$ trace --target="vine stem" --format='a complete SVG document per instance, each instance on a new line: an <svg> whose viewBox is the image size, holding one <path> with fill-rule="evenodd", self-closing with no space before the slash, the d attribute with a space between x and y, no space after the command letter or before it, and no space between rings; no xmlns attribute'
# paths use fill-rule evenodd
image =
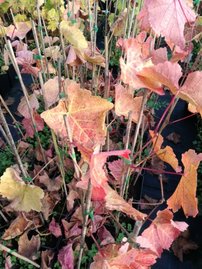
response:
<svg viewBox="0 0 202 269"><path fill-rule="evenodd" d="M3 251L7 252L7 253L16 257L22 260L23 260L28 263L31 264L37 268L40 268L40 265L25 257L21 255L15 251L14 251L7 247L2 244L0 244L0 250Z"/></svg>
<svg viewBox="0 0 202 269"><path fill-rule="evenodd" d="M83 254L85 241L85 237L87 232L87 227L89 215L91 203L92 187L91 180L89 179L88 183L88 187L86 195L86 205L84 215L84 220L82 232L80 244L80 247L78 260L77 269L80 269L81 265L81 262Z"/></svg>
<svg viewBox="0 0 202 269"><path fill-rule="evenodd" d="M143 98L140 111L139 118L137 123L135 132L132 146L131 153L131 158L134 159L133 156L135 148L136 145L139 132L142 121L143 115L144 110L147 99L147 94L148 92L145 88ZM120 195L123 197L127 186L128 180L132 172L130 167L129 166L126 173L126 177L124 177L124 180L122 184L121 189Z"/></svg>

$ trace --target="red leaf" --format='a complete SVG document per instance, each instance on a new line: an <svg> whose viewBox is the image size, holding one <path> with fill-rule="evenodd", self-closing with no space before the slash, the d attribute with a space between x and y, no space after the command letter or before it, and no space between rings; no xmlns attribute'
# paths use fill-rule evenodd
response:
<svg viewBox="0 0 202 269"><path fill-rule="evenodd" d="M163 249L169 249L173 241L178 237L181 232L187 229L188 225L184 222L174 222L173 219L173 215L171 211L167 209L166 209L162 211L158 211L157 216L149 227L145 230L144 231L141 236L138 236L136 242L140 244L141 247L150 249L160 257L163 251Z"/></svg>
<svg viewBox="0 0 202 269"><path fill-rule="evenodd" d="M61 236L62 236L62 234L61 229L59 224L55 222L55 219L53 218L50 223L49 226L49 231L57 238Z"/></svg>
<svg viewBox="0 0 202 269"><path fill-rule="evenodd" d="M109 231L103 226L100 228L99 229L97 233L97 235L100 241L100 246L102 246L110 244L115 243L115 241L113 237Z"/></svg>
<svg viewBox="0 0 202 269"><path fill-rule="evenodd" d="M149 269L151 265L153 265L156 261L157 256L149 250L142 250L135 248L128 249L130 244L126 243L125 245L119 245L111 244L101 249L101 251L96 254L94 258L94 262L91 264L90 269L124 269Z"/></svg>
<svg viewBox="0 0 202 269"><path fill-rule="evenodd" d="M26 132L26 137L30 137L33 138L34 136L35 131L34 130L31 118L24 118L22 121L23 128L25 128ZM44 127L44 122L43 120L37 112L34 112L34 117L36 125L37 132L38 131L42 131Z"/></svg>
<svg viewBox="0 0 202 269"><path fill-rule="evenodd" d="M74 256L72 248L72 244L68 244L67 246L63 247L60 251L58 255L58 260L62 266L62 269L74 269Z"/></svg>
<svg viewBox="0 0 202 269"><path fill-rule="evenodd" d="M130 150L122 150L118 151L102 152L101 153L93 154L91 158L90 165L90 176L91 182L93 186L99 188L104 186L104 185L108 180L108 179L103 168L104 168L104 164L106 163L108 157L111 156L118 156L123 157L129 159Z"/></svg>

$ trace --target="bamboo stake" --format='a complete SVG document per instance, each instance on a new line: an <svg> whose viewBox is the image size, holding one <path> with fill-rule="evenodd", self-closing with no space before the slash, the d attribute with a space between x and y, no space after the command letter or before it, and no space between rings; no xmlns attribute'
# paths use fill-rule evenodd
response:
<svg viewBox="0 0 202 269"><path fill-rule="evenodd" d="M33 265L34 266L38 268L40 268L40 265L25 257L21 255L15 251L14 251L7 247L2 244L0 244L0 250L3 251L7 252L7 253L16 257L28 263Z"/></svg>

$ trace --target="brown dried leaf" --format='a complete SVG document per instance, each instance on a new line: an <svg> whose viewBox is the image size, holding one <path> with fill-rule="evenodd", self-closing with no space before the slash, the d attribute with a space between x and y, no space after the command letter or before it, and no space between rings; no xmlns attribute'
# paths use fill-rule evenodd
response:
<svg viewBox="0 0 202 269"><path fill-rule="evenodd" d="M18 250L19 254L20 254L32 260L36 259L37 257L37 253L40 247L40 239L39 235L34 236L34 235L32 236L30 240L29 240L27 232L26 232L21 236L20 237L18 243Z"/></svg>

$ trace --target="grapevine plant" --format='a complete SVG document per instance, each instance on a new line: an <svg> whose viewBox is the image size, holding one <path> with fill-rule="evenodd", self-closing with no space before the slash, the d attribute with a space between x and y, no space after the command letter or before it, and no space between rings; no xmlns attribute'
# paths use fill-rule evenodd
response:
<svg viewBox="0 0 202 269"><path fill-rule="evenodd" d="M163 129L169 125L171 116L180 99L187 103L191 118L194 114L202 115L202 71L200 71L201 49L201 18L199 14L201 6L199 1L179 0L110 1L76 0L69 1L57 0L18 0L0 0L0 36L3 47L2 54L14 68L23 94L16 111L22 117L19 123L1 97L0 114L2 139L1 144L2 150L9 158L3 161L0 182L0 212L2 224L0 248L8 268L17 265L27 264L27 268L56 268L71 269L75 268L148 269L160 258L164 250L168 250L178 237L189 228L187 222L174 220L174 213L181 210L185 217L197 217L198 207L196 194L197 186L197 170L202 159L202 153L190 149L182 154L180 159L176 157L174 148L164 145ZM159 175L159 184L162 196L159 201L145 203L129 195L131 186L137 189L137 182L147 169L152 173ZM175 191L165 201L162 175L169 174L180 179ZM15 142L7 122L8 113L21 138ZM169 171L161 167L147 168L154 158L159 162L167 164ZM30 74L33 82L29 89L24 85L23 74ZM172 101L159 103L158 98L168 93ZM160 118L154 117L157 109L164 110ZM154 219L149 218L154 209L156 213ZM164 209L159 211L159 206L164 203ZM147 228L141 229L146 222Z"/></svg>

